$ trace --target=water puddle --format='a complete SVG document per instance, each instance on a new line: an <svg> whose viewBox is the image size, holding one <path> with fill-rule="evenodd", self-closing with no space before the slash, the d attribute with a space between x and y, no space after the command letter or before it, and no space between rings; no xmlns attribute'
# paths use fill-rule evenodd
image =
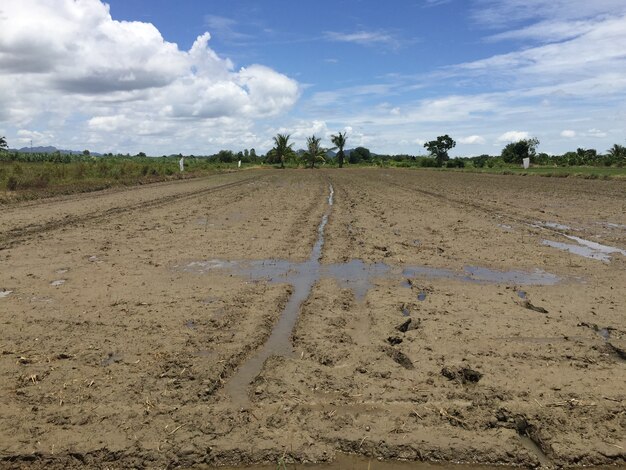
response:
<svg viewBox="0 0 626 470"><path fill-rule="evenodd" d="M61 279L50 282L50 286L52 286L57 287L62 285L65 284L66 280L64 279Z"/></svg>
<svg viewBox="0 0 626 470"><path fill-rule="evenodd" d="M605 262L610 262L611 256L616 253L626 256L626 250L604 245L578 237L569 235L562 235L567 238L576 242L578 244L573 244L548 240L543 240L541 244L572 253L576 255L591 259L599 260Z"/></svg>
<svg viewBox="0 0 626 470"><path fill-rule="evenodd" d="M527 297L527 293L524 291L519 290L521 291L516 291L517 294L520 299L526 299Z"/></svg>
<svg viewBox="0 0 626 470"><path fill-rule="evenodd" d="M69 272L69 268L63 268L56 270L55 273L60 275L65 274L68 272Z"/></svg>
<svg viewBox="0 0 626 470"><path fill-rule="evenodd" d="M532 272L516 271L500 271L482 267L470 266L465 266L463 274L449 269L425 267L408 267L403 270L402 275L408 277L417 277L440 278L476 283L502 283L520 285L556 285L561 280L558 276L538 270Z"/></svg>
<svg viewBox="0 0 626 470"><path fill-rule="evenodd" d="M281 278L281 282L289 282L293 287L292 293L278 321L267 340L257 353L242 365L225 385L225 390L235 405L240 406L244 405L248 402L247 391L249 385L262 369L263 364L271 355L292 356L294 353L290 338L294 326L297 320L301 305L309 295L314 284L320 277L320 259L324 242L324 232L334 200L334 190L331 184L329 188L328 207L317 229L318 237L308 260L303 263L293 264L283 261L278 261L271 263L260 262L252 263L252 270L247 272L250 277L268 277L273 281L275 277ZM354 269L358 271L358 266Z"/></svg>
<svg viewBox="0 0 626 470"><path fill-rule="evenodd" d="M570 226L554 222L541 222L539 221L534 224L532 224L532 226L537 227L542 227L549 228L557 230L569 230L573 229Z"/></svg>
<svg viewBox="0 0 626 470"><path fill-rule="evenodd" d="M189 320L184 323L184 326L189 329L194 330L196 329L196 322L192 320Z"/></svg>
<svg viewBox="0 0 626 470"><path fill-rule="evenodd" d="M383 263L366 263L360 260L353 260L346 263L321 265L320 260L324 243L324 232L334 202L334 190L331 184L329 188L328 207L317 229L318 236L308 261L296 263L285 260L229 261L216 259L201 261L193 261L183 265L175 265L172 269L195 274L204 274L216 271L224 271L252 282L266 281L271 283L290 284L292 288L292 293L278 321L271 332L268 339L252 357L242 364L225 386L225 390L236 406L245 406L248 402L248 386L259 373L266 359L273 355L291 357L294 353L290 337L298 317L301 305L309 296L314 284L321 279L334 279L340 287L352 289L357 301L362 301L372 287L375 279L388 278L401 280L404 276L404 283L409 286L414 285L408 277L423 276L431 278L443 278L478 283L509 283L517 285L554 285L560 280L557 276L537 270L533 272L511 271L498 271L480 267L466 266L463 273L458 273L451 270L426 267L393 268ZM421 289L417 296L418 301L426 301L427 293ZM406 317L408 311L406 307L402 311Z"/></svg>
<svg viewBox="0 0 626 470"><path fill-rule="evenodd" d="M8 297L13 291L11 290L4 290L0 291L0 299Z"/></svg>

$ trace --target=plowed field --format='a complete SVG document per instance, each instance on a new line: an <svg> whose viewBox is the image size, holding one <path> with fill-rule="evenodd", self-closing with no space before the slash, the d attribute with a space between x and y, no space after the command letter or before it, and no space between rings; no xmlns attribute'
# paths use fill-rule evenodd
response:
<svg viewBox="0 0 626 470"><path fill-rule="evenodd" d="M329 461L342 452L379 458L536 466L625 465L626 449L626 182L387 169L339 169L331 170L253 170L199 179L0 206L0 467L185 467L287 461Z"/></svg>

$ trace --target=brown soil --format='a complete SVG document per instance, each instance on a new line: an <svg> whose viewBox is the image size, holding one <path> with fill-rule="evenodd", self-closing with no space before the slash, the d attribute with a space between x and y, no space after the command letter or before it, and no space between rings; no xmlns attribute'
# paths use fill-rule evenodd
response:
<svg viewBox="0 0 626 470"><path fill-rule="evenodd" d="M421 171L416 170L326 170L247 171L201 179L64 197L2 207L0 221L0 467L181 467L287 461L331 461L340 451L388 459L560 466L624 464L626 460L626 344L626 257L616 253L609 262L581 257L541 244L545 239L574 244L564 233L626 250L626 182ZM249 402L235 405L223 386L267 340L294 288L279 279L258 279L225 269L183 269L199 261L287 260L299 264L309 259L323 214L329 213L320 265L357 261L387 263L390 274L378 277L362 300L343 282L321 275L303 304L292 337L294 355L271 356L248 389ZM463 279L466 266L556 274L561 280L555 285L473 282ZM426 267L458 274L450 277L402 276L403 267ZM540 222L556 222L570 228L540 227ZM334 189L334 206L327 204L330 183Z"/></svg>

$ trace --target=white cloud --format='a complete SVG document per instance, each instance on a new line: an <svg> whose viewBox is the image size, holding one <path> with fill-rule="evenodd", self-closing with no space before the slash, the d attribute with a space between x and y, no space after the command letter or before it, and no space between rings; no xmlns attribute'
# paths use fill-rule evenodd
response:
<svg viewBox="0 0 626 470"><path fill-rule="evenodd" d="M278 115L290 109L300 97L300 86L296 81L266 66L254 64L236 70L230 59L221 57L209 47L210 33L198 37L189 51L180 50L176 44L165 41L158 30L150 23L118 21L112 19L107 5L98 0L5 0L0 8L0 113L0 122L31 128L45 118L52 128L58 126L57 139L63 123L80 115L84 121L73 129L72 139L78 138L82 142L102 142L117 147L132 141L141 146L141 137L168 131L170 138L186 135L190 129L196 129L199 136L218 127L236 124L240 130L249 129L254 120ZM56 142L65 146L70 138L66 133L65 142ZM215 16L209 23L216 24ZM114 130L114 135L103 137Z"/></svg>
<svg viewBox="0 0 626 470"><path fill-rule="evenodd" d="M607 133L603 131L598 129L593 128L589 130L583 135L596 138L602 138L607 136L608 134Z"/></svg>
<svg viewBox="0 0 626 470"><path fill-rule="evenodd" d="M338 32L330 31L326 31L323 36L330 41L353 43L363 45L380 45L380 44L389 46L396 48L400 46L400 41L388 32L382 31L358 31L351 33Z"/></svg>
<svg viewBox="0 0 626 470"><path fill-rule="evenodd" d="M576 132L573 130L564 130L559 134L563 137L568 138L572 138L576 137Z"/></svg>
<svg viewBox="0 0 626 470"><path fill-rule="evenodd" d="M459 143L463 144L474 145L479 144L481 145L486 143L486 139L483 137L479 135L472 135L470 136L458 139Z"/></svg>
<svg viewBox="0 0 626 470"><path fill-rule="evenodd" d="M499 136L497 140L500 142L516 142L524 139L528 139L530 136L528 132L522 131L509 131Z"/></svg>

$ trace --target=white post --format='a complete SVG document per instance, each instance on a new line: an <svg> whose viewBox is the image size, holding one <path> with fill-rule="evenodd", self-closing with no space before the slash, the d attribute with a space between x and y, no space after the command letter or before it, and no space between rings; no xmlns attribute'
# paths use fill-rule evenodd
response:
<svg viewBox="0 0 626 470"><path fill-rule="evenodd" d="M179 164L180 172L184 172L184 157L181 157L180 161L179 159Z"/></svg>

